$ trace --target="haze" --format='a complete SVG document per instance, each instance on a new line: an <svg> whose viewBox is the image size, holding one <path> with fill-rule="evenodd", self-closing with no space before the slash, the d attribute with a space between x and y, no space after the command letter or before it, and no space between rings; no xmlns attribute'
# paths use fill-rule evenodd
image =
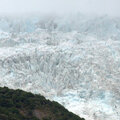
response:
<svg viewBox="0 0 120 120"><path fill-rule="evenodd" d="M0 14L18 14L39 13L71 13L78 12L90 14L105 14L113 16L120 16L120 0L0 0Z"/></svg>

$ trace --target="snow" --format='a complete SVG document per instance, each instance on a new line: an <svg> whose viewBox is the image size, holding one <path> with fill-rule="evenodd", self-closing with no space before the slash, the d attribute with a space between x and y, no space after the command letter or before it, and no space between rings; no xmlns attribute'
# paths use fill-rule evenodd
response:
<svg viewBox="0 0 120 120"><path fill-rule="evenodd" d="M0 26L1 31L0 34L0 86L5 86L16 89L18 88L38 94L39 93L43 95L51 100L57 101L63 105L69 110L83 117L87 120L120 120L120 54L120 27L119 18L110 18L106 16L97 18L91 18L75 16L73 18L66 17L58 19L57 17L49 19L47 18L43 19L39 18L24 19L20 20L2 19L2 27ZM67 22L68 18L69 18L70 22ZM8 27L8 24L12 24L12 25ZM74 21L72 25L71 21ZM55 29L55 25L58 27ZM6 21L8 22L6 25Z"/></svg>

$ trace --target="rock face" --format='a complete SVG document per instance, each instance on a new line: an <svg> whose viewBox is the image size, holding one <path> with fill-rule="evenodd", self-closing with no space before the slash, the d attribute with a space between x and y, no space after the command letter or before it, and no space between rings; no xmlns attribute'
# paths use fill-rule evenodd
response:
<svg viewBox="0 0 120 120"><path fill-rule="evenodd" d="M0 41L0 86L5 86L16 89L18 88L35 93L40 93L45 96L52 100L56 100L73 112L83 117L87 120L120 120L120 36L120 25L118 18L110 18L106 16L92 19L81 16L74 20L73 24L69 23L65 24L68 18L59 20L58 22L58 18L41 20L37 19L31 20L32 22L28 23L30 28L23 29L23 27L27 26L26 20L20 23L21 27L15 28L18 30L13 31L14 22L12 27L8 26L10 27L7 31L1 27L2 31ZM33 29L30 31L25 29ZM47 21L45 25L45 20ZM76 22L80 20L80 22ZM18 25L18 21L16 24Z"/></svg>

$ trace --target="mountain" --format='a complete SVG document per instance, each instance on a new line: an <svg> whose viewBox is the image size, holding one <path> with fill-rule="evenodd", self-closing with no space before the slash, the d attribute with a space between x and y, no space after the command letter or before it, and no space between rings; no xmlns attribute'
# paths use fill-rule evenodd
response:
<svg viewBox="0 0 120 120"><path fill-rule="evenodd" d="M65 109L65 108L56 102L53 101L53 102L50 101L45 99L43 96L39 95L37 95L20 90L15 90L9 89L6 87L2 88L0 88L0 120L83 120L85 119L81 118Z"/></svg>

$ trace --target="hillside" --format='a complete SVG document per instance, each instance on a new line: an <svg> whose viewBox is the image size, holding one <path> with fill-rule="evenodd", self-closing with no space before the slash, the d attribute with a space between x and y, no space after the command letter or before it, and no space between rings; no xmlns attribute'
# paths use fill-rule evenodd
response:
<svg viewBox="0 0 120 120"><path fill-rule="evenodd" d="M82 118L80 118L76 115L70 112L63 107L59 104L58 103L53 101L53 102L50 101L45 99L43 96L39 95L35 95L31 93L22 91L23 90L15 90L9 89L6 87L2 88L0 88L0 120L85 120Z"/></svg>

